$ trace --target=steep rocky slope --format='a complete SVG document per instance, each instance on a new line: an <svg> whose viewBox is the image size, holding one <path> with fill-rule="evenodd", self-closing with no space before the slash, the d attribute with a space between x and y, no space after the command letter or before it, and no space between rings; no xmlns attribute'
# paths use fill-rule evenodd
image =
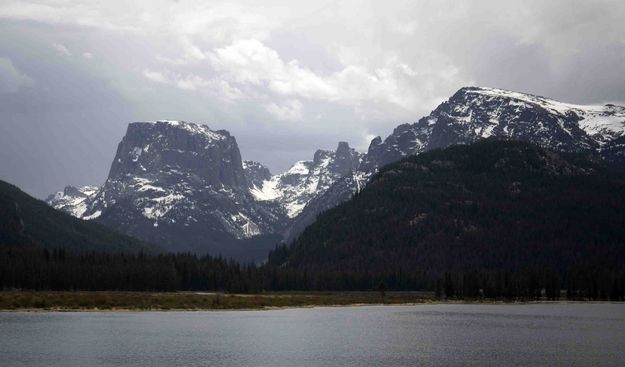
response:
<svg viewBox="0 0 625 367"><path fill-rule="evenodd" d="M290 169L281 174L273 176L253 186L251 192L258 201L274 201L280 203L285 209L289 218L294 218L298 216L306 205L312 200L321 195L337 181L356 170L360 164L363 155L352 148L345 142L340 142L335 151L323 150L316 150L312 161L297 161Z"/></svg>

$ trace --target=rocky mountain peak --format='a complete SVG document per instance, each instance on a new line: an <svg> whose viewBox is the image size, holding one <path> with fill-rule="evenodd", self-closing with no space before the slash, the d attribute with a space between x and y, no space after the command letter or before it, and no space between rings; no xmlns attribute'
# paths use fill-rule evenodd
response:
<svg viewBox="0 0 625 367"><path fill-rule="evenodd" d="M354 149L350 148L349 143L344 141L340 141L337 147L335 152L337 156L342 156L351 155L353 151L353 150Z"/></svg>
<svg viewBox="0 0 625 367"><path fill-rule="evenodd" d="M74 187L76 186L67 185L63 190L48 196L45 200L46 202L56 208L67 212L77 217L81 217L87 209L88 200L95 196L98 190L98 187L92 186Z"/></svg>
<svg viewBox="0 0 625 367"><path fill-rule="evenodd" d="M324 150L320 149L315 151L313 158L313 164L318 165L318 164L322 164L323 160L331 158L334 154L334 152L329 150Z"/></svg>
<svg viewBox="0 0 625 367"><path fill-rule="evenodd" d="M129 124L126 134L118 146L117 153L110 170L109 179L116 180L123 180L127 177L141 176L155 174L163 177L170 176L174 179L182 172L193 172L193 179L209 186L226 186L243 188L248 186L242 165L241 156L236 141L229 133L222 131L213 131L205 125L201 125L180 121L157 121L155 122L138 122Z"/></svg>
<svg viewBox="0 0 625 367"><path fill-rule="evenodd" d="M625 134L625 108L617 106L589 106L564 103L539 96L500 89L477 87L465 87L460 89L446 101L442 103L429 115L412 124L401 124L383 141L376 139L371 143L365 162L364 170L371 171L406 156L456 144L469 144L481 139L493 137L527 141L543 147L569 152L602 150L603 146Z"/></svg>
<svg viewBox="0 0 625 367"><path fill-rule="evenodd" d="M340 142L335 151L327 150L316 150L312 161L301 161L297 162L285 172L274 176L252 189L252 193L259 201L276 201L285 209L290 218L295 218L312 199L321 195L339 179L360 165L362 154L357 152L345 142Z"/></svg>
<svg viewBox="0 0 625 367"><path fill-rule="evenodd" d="M213 131L207 126L188 122L163 120L152 122L137 122L129 124L125 135L120 142L106 182L91 196L76 198L73 189L68 189L61 197L66 201L72 200L77 204L71 213L83 219L92 219L135 237L161 245L165 249L176 251L191 251L235 256L235 250L240 250L241 241L276 232L285 217L283 209L255 201L250 192L251 181L261 182L271 176L266 168L256 162L249 162L244 166L235 138L225 130ZM59 200L48 202L59 209L65 209ZM271 239L271 247L276 243Z"/></svg>
<svg viewBox="0 0 625 367"><path fill-rule="evenodd" d="M342 176L348 174L349 172L357 169L361 163L361 161L363 154L359 153L355 149L351 148L347 142L339 142L336 150L334 153L334 160L333 171L337 174Z"/></svg>
<svg viewBox="0 0 625 367"><path fill-rule="evenodd" d="M243 160L243 167L248 183L250 184L250 188L262 186L263 182L271 179L272 175L269 169L260 163L254 161L248 160Z"/></svg>
<svg viewBox="0 0 625 367"><path fill-rule="evenodd" d="M66 196L87 197L88 195L80 189L74 186L69 185L64 188L63 193L64 196Z"/></svg>

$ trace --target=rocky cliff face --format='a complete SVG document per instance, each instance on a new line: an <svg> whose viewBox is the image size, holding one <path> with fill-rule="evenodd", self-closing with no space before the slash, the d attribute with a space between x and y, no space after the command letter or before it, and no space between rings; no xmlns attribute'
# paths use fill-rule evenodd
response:
<svg viewBox="0 0 625 367"><path fill-rule="evenodd" d="M212 131L207 126L175 121L160 121L153 123L140 122L130 124L126 134L120 143L109 173L108 181L124 181L127 177L156 176L167 183L176 183L187 180L213 187L228 187L245 189L247 183L239 150L234 137L224 130Z"/></svg>
<svg viewBox="0 0 625 367"><path fill-rule="evenodd" d="M264 182L271 179L272 175L268 168L267 168L260 163L254 161L246 160L243 163L243 167L248 183L250 189L262 186Z"/></svg>

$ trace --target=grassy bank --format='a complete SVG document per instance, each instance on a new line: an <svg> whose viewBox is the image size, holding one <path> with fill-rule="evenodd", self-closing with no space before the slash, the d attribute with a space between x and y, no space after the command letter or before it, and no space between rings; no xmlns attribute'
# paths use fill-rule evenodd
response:
<svg viewBox="0 0 625 367"><path fill-rule="evenodd" d="M405 292L389 292L384 296L376 292L316 293L282 293L244 294L221 294L184 292L176 293L122 292L51 292L9 291L0 293L0 310L48 310L53 311L88 310L191 310L264 309L286 307L328 306L339 306L361 304L398 304L430 302L434 300L433 295L427 293Z"/></svg>

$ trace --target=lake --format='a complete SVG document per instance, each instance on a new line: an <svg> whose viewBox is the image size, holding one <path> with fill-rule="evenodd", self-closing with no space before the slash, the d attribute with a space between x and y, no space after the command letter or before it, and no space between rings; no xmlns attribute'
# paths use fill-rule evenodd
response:
<svg viewBox="0 0 625 367"><path fill-rule="evenodd" d="M395 306L329 307L256 311L162 312L0 312L0 366L325 366L591 366L622 366L625 362L625 304L594 303L582 304L557 303L508 305L450 304Z"/></svg>

